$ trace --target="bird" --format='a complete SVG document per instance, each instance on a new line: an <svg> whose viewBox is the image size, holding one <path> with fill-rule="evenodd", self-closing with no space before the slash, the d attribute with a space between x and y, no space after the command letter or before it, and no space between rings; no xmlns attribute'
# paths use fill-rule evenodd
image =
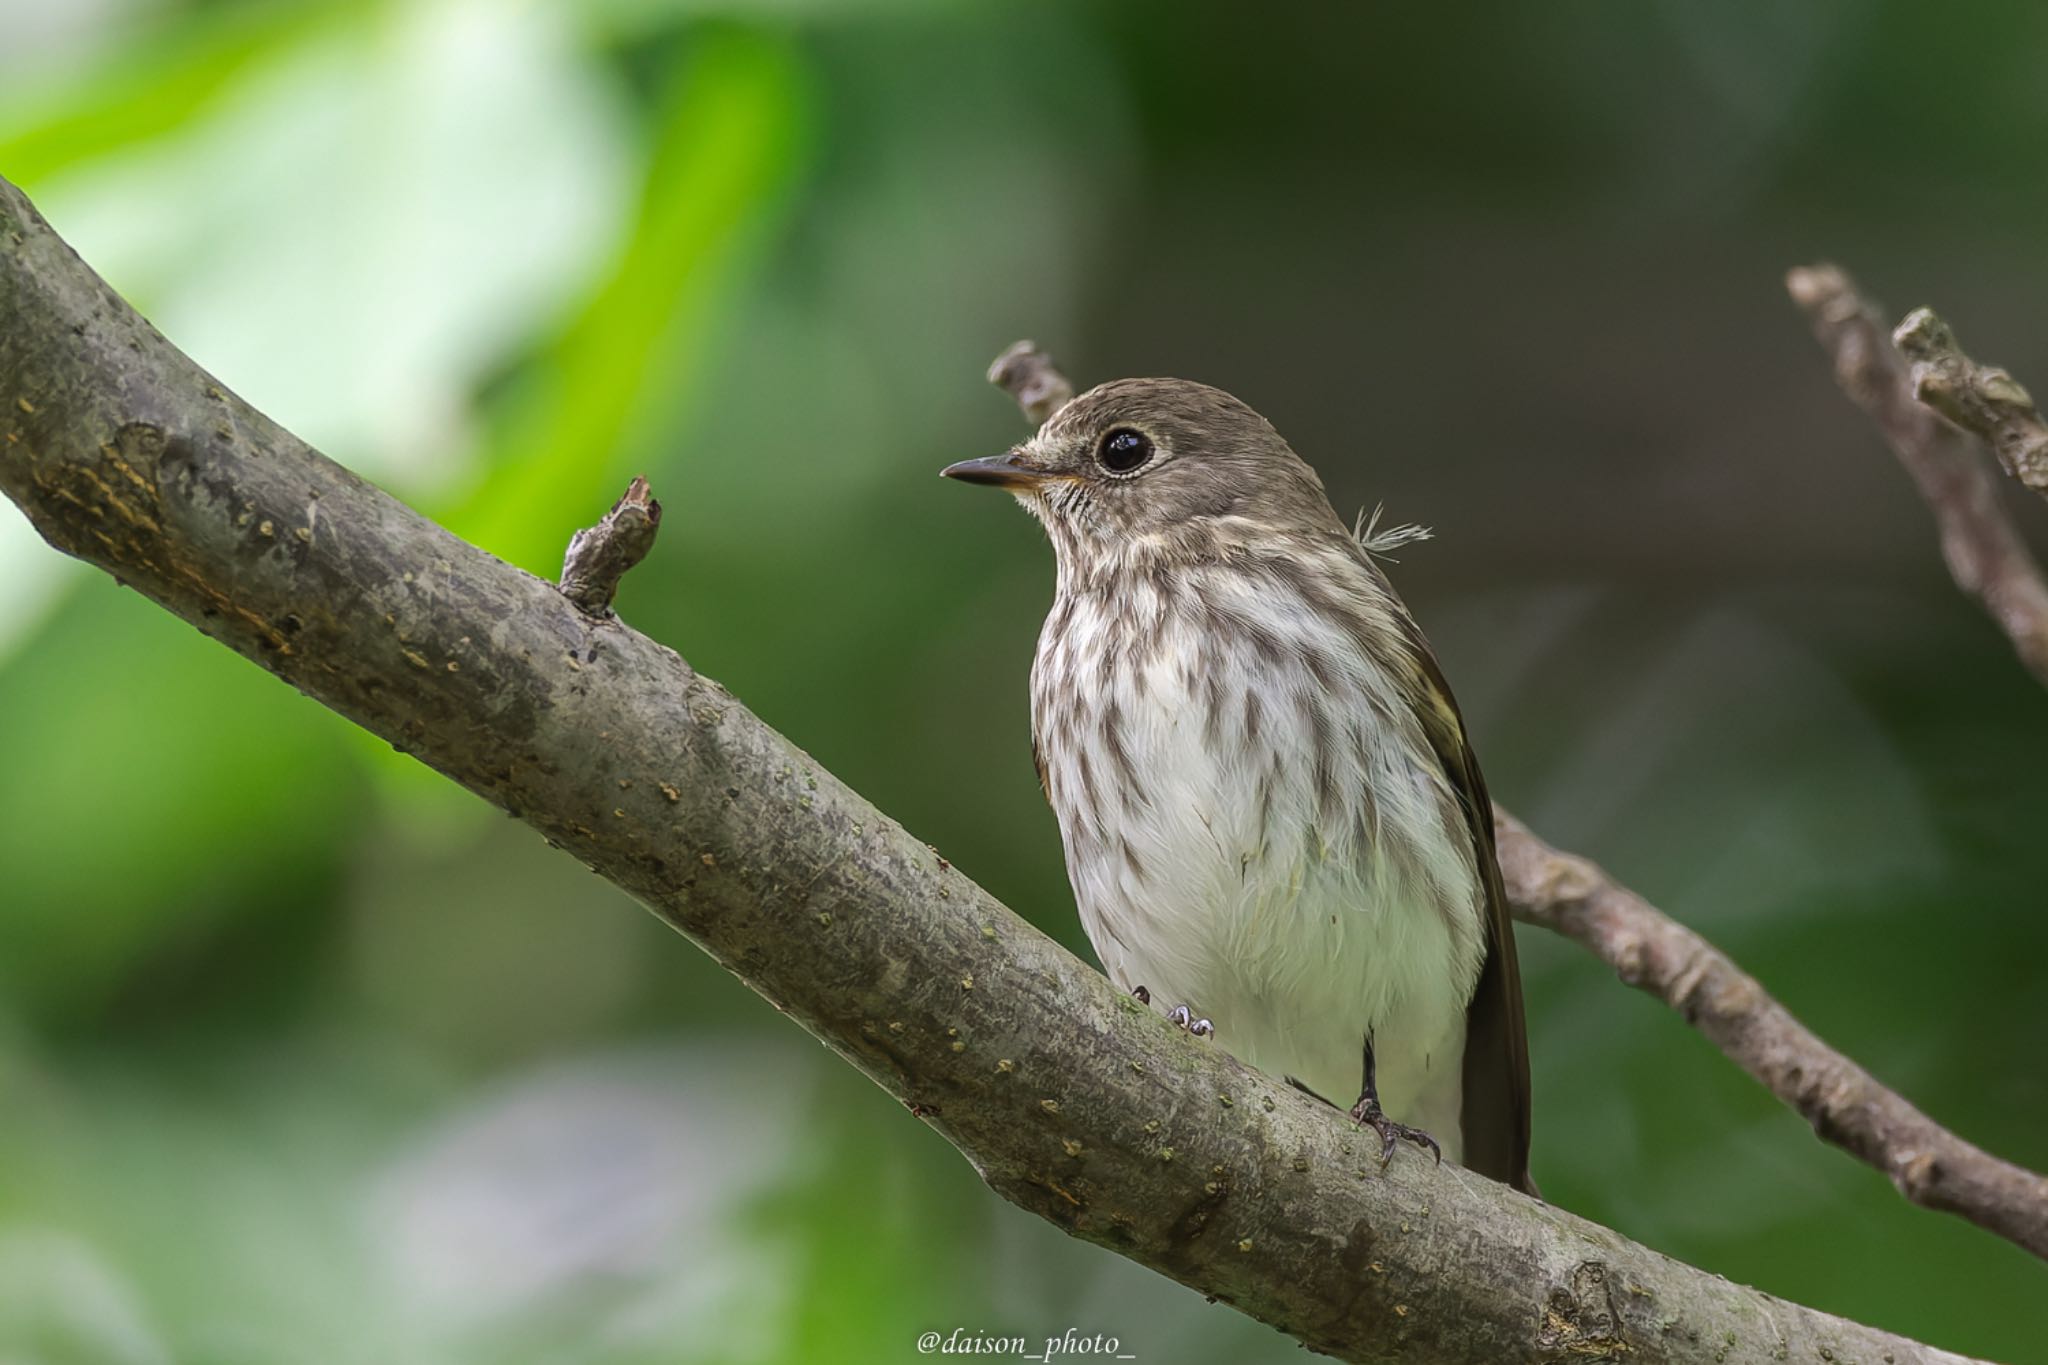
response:
<svg viewBox="0 0 2048 1365"><path fill-rule="evenodd" d="M1057 821L1080 920L1109 977L1124 990L1255 1067L1341 1107L1380 1136L1383 1166L1402 1140L1530 1194L1530 1084L1520 975L1494 843L1491 803L1459 709L1430 647L1362 536L1337 515L1317 474L1261 414L1225 391L1186 379L1136 378L1108 382L1064 402L1030 438L999 455L948 465L945 477L1006 490L1043 524L1056 558L1055 592L1030 669L1033 762Z"/></svg>

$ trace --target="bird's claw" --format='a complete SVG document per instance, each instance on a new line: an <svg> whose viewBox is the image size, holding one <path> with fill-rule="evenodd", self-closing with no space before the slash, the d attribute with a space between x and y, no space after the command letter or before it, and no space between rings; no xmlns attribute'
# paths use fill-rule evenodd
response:
<svg viewBox="0 0 2048 1365"><path fill-rule="evenodd" d="M1209 1019L1194 1017L1189 1007L1185 1005L1176 1005L1166 1013L1169 1022L1197 1037L1208 1037L1213 1035L1214 1027ZM1130 995L1141 1004L1150 1005L1152 1001L1151 993L1145 985L1139 985L1131 988Z"/></svg>
<svg viewBox="0 0 2048 1365"><path fill-rule="evenodd" d="M1363 1127L1370 1127L1380 1136L1382 1144L1381 1165L1383 1169L1390 1163L1399 1139L1405 1139L1431 1151L1437 1164L1441 1166L1442 1154L1438 1142L1425 1130L1396 1122L1387 1117L1374 1097L1362 1097L1349 1112L1352 1119Z"/></svg>

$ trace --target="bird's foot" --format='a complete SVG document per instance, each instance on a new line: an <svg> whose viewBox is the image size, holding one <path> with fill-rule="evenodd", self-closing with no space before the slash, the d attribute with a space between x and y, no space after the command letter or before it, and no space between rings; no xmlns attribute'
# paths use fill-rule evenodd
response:
<svg viewBox="0 0 2048 1365"><path fill-rule="evenodd" d="M1431 1151L1438 1165L1442 1162L1441 1148L1435 1139L1425 1130L1396 1122L1387 1117L1381 1108L1376 1096L1368 1094L1361 1097L1349 1112L1351 1118L1363 1127L1369 1127L1379 1134L1382 1143L1381 1164L1383 1168L1390 1162L1399 1139L1405 1139Z"/></svg>
<svg viewBox="0 0 2048 1365"><path fill-rule="evenodd" d="M1369 1126L1380 1136L1382 1143L1382 1168L1389 1163L1399 1139L1404 1138L1430 1150L1441 1165L1441 1148L1427 1131L1394 1122L1385 1115L1375 1093L1367 1092L1346 1112L1360 1126ZM1315 1100L1334 1108L1338 1106L1302 1081L1290 1075L1282 1077L1288 1085Z"/></svg>
<svg viewBox="0 0 2048 1365"><path fill-rule="evenodd" d="M1198 1037L1207 1037L1213 1035L1214 1029L1210 1019L1195 1017L1187 1005L1176 1005L1167 1012L1168 1021ZM1131 994L1139 1003L1149 1005L1151 1001L1151 993L1145 985L1138 985L1132 989Z"/></svg>
<svg viewBox="0 0 2048 1365"><path fill-rule="evenodd" d="M1381 1168L1390 1163L1399 1139L1405 1139L1433 1152L1437 1164L1441 1166L1442 1154L1438 1143L1427 1131L1393 1121L1382 1111L1377 1092L1375 1035L1369 1028L1364 1038L1362 1062L1363 1079L1360 1097L1350 1110L1349 1115L1358 1125L1371 1127L1382 1140Z"/></svg>

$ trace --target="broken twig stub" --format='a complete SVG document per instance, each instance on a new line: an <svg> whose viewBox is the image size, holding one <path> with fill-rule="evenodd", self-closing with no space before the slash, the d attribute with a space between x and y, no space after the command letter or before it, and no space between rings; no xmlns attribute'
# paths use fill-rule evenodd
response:
<svg viewBox="0 0 2048 1365"><path fill-rule="evenodd" d="M661 520L661 505L653 496L645 476L636 476L623 496L596 525L576 532L568 543L560 589L583 613L609 616L613 599L623 576L644 558L654 543Z"/></svg>
<svg viewBox="0 0 2048 1365"><path fill-rule="evenodd" d="M994 361L988 372L988 381L1010 394L1031 421L1041 425L1073 398L1075 391L1071 383L1053 362L1049 354L1028 339L1013 344Z"/></svg>

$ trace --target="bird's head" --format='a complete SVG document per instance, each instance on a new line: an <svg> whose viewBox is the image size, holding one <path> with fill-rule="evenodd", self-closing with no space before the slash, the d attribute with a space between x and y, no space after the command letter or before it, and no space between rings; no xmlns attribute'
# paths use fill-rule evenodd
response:
<svg viewBox="0 0 2048 1365"><path fill-rule="evenodd" d="M954 464L941 471L948 477L1005 488L1045 523L1064 565L1073 559L1122 558L1141 549L1198 553L1234 528L1229 540L1265 532L1341 530L1318 478L1259 413L1226 392L1184 379L1139 378L1110 381L1076 397L1051 416L1033 437L1001 455Z"/></svg>

